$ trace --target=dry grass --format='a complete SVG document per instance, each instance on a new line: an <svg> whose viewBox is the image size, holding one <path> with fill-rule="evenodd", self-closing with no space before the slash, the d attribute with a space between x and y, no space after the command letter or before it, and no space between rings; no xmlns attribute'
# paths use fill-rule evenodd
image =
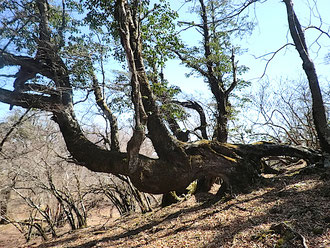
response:
<svg viewBox="0 0 330 248"><path fill-rule="evenodd" d="M78 247L82 248L93 247L189 247L250 247L304 247L299 237L304 237L309 248L315 248L330 247L330 188L329 171L310 174L298 174L300 167L292 167L286 173L278 176L269 176L247 194L241 194L232 199L214 204L210 204L207 200L212 198L211 194L200 194L186 201L142 215L136 214L118 219L105 220L103 225L92 226L72 233L67 233L57 239L44 243L29 243L21 247ZM279 223L284 223L300 235L291 236L286 233L279 233L270 230L271 226ZM11 243L7 240L6 247L19 247L14 239ZM0 229L1 235L6 234Z"/></svg>

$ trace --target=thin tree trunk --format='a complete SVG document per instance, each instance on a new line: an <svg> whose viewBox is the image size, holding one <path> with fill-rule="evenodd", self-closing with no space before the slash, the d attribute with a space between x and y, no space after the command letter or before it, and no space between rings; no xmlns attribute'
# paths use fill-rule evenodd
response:
<svg viewBox="0 0 330 248"><path fill-rule="evenodd" d="M318 78L314 64L310 57L308 53L308 49L303 31L295 12L294 12L292 0L284 0L286 7L289 26L291 36L294 42L296 48L303 62L303 68L307 76L312 97L312 105L313 117L315 126L320 143L321 149L325 152L330 153L330 129L327 121L324 104L322 97L321 90L319 84Z"/></svg>
<svg viewBox="0 0 330 248"><path fill-rule="evenodd" d="M110 131L111 129L110 138L110 149L113 151L119 151L120 149L118 135L119 137L118 130L117 120L116 118L113 114L102 95L101 88L95 75L94 74L92 75L93 87L94 93L97 105L99 106L108 120L110 124Z"/></svg>

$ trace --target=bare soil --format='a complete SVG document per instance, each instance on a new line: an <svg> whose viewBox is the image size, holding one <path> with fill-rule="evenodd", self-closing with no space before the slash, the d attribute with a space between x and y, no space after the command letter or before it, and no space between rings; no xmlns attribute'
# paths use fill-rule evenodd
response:
<svg viewBox="0 0 330 248"><path fill-rule="evenodd" d="M8 225L0 226L0 247L36 247L40 248L53 247L74 247L78 248L97 247L198 247L235 247L239 248L248 247L289 247L330 248L330 170L306 170L303 163L299 163L286 169L286 172L279 175L267 175L248 193L238 195L229 199L224 199L214 204L210 202L214 192L206 194L199 194L183 202L164 208L157 208L153 212L145 214L134 214L124 217L112 216L104 210L94 212L91 226L74 232L66 232L58 238L45 242L37 240L25 244L21 234Z"/></svg>

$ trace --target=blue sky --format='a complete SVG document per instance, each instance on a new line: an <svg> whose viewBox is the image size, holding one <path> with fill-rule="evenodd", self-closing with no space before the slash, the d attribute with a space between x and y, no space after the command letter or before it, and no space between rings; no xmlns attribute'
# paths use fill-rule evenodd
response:
<svg viewBox="0 0 330 248"><path fill-rule="evenodd" d="M283 2L279 0L269 0L262 4L256 4L254 8L249 8L249 13L254 20L258 22L251 36L241 39L235 41L248 50L243 56L237 57L239 64L248 66L251 70L242 77L246 80L250 80L253 84L252 89L259 85L260 80L275 83L280 80L286 79L293 80L301 78L304 74L301 64L301 61L294 47L289 47L279 52L270 63L264 78L260 79L265 67L266 61L261 58L256 60L256 57L275 51L285 44L291 41L288 30L285 6ZM185 74L189 72L187 68L180 64L180 61L176 60L168 63L165 71L165 75L169 82L180 86L185 93L192 94L195 98L204 97L209 97L210 93L202 79L194 77L186 78ZM330 77L329 62L325 63L325 55L330 53L330 38L323 36L319 41L322 46L319 51L316 43L310 48L311 56L314 61L321 83L323 87L329 87ZM302 25L306 26L310 23L319 27L320 21L316 16L317 12L314 8L314 14L311 13L307 2L313 3L313 0L295 0L294 6ZM317 0L318 10L324 23L322 27L325 31L328 31L330 22L330 0ZM185 7L181 8L183 0L169 0L174 10L180 10L180 19L190 20L193 17L188 13ZM306 31L306 38L310 45L313 42L319 33L312 29ZM0 118L8 113L9 106L0 103ZM192 32L184 34L184 39L196 41L197 34Z"/></svg>

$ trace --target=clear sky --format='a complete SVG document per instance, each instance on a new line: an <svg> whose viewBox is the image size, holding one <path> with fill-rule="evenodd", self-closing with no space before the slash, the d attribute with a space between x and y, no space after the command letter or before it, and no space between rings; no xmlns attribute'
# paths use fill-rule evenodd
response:
<svg viewBox="0 0 330 248"><path fill-rule="evenodd" d="M288 31L286 12L285 6L283 2L279 0L268 0L264 3L255 5L248 10L250 15L258 23L252 35L235 41L248 50L243 56L238 57L239 64L248 66L251 70L243 76L245 80L249 80L253 82L253 87L256 87L264 70L266 62L264 59L268 57L256 59L256 57L275 51L285 44L291 41ZM289 47L276 55L269 65L265 77L261 80L267 80L274 82L285 79L300 79L304 73L301 66L301 61L294 47ZM318 16L318 12L322 18L323 25L320 27L329 33L330 15L330 0L295 0L294 6L302 25L307 27L310 23L319 27L320 23ZM165 75L169 82L180 86L184 92L195 95L195 98L202 94L205 98L211 95L202 79L194 77L186 78L185 74L190 71L177 60L168 63L165 71ZM325 61L325 55L330 53L330 38L324 35L318 41L321 46L321 50L316 43L310 49L312 59L314 60L319 77L323 87L329 87L330 77L330 61ZM191 20L192 16L187 11L185 7L180 8L185 0L170 0L171 5L175 10L179 10L180 20ZM306 37L310 45L320 33L312 29L306 31ZM199 34L190 32L185 34L183 38L195 42ZM9 106L0 103L0 118L8 113ZM312 14L307 2L317 2L318 9L314 8ZM2 87L4 78L0 79L0 85Z"/></svg>

